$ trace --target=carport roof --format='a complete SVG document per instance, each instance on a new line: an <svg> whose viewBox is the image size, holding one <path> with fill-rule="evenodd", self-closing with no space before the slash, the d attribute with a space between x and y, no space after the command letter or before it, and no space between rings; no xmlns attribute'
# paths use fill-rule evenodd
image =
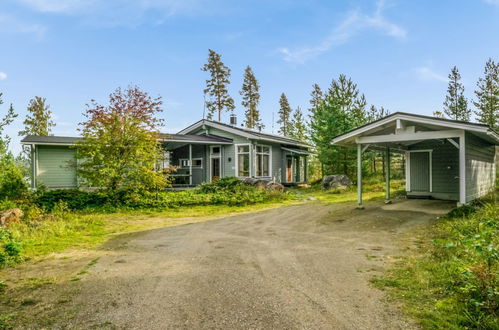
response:
<svg viewBox="0 0 499 330"><path fill-rule="evenodd" d="M385 117L354 129L341 135L334 137L331 143L336 145L345 146L353 146L357 144L360 137L373 137L377 135L383 134L388 144L391 135L395 140L397 130L402 129L408 126L412 126L417 127L418 132L430 132L446 130L463 130L468 131L495 145L499 145L499 134L492 129L488 125L477 123L471 123L463 121L453 120L401 112L396 112Z"/></svg>

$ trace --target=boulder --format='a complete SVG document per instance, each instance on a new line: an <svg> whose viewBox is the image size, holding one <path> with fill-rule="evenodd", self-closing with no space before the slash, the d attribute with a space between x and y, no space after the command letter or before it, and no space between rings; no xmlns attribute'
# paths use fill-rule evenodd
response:
<svg viewBox="0 0 499 330"><path fill-rule="evenodd" d="M345 175L328 175L323 178L322 185L323 189L345 189L353 184L352 180L347 176Z"/></svg>
<svg viewBox="0 0 499 330"><path fill-rule="evenodd" d="M272 181L267 183L266 188L267 190L278 191L284 191L284 186L281 184L277 182L272 182Z"/></svg>
<svg viewBox="0 0 499 330"><path fill-rule="evenodd" d="M285 187L281 184L273 181L269 179L249 178L246 178L242 181L246 184L257 187L257 188L262 189L270 190L283 191Z"/></svg>
<svg viewBox="0 0 499 330"><path fill-rule="evenodd" d="M22 210L18 208L13 208L15 209L10 209L0 212L0 225L3 226L7 226L20 221L23 214Z"/></svg>

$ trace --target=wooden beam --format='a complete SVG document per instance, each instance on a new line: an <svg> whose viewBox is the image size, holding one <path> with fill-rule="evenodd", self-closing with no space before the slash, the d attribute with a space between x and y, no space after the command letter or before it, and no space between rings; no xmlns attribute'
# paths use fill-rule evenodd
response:
<svg viewBox="0 0 499 330"><path fill-rule="evenodd" d="M447 141L451 143L453 145L458 149L459 149L459 143L458 143L450 138L448 138Z"/></svg>
<svg viewBox="0 0 499 330"><path fill-rule="evenodd" d="M386 157L385 164L386 162L386 168L385 170L386 178L385 201L386 202L390 201L390 147L389 149L387 146L385 155Z"/></svg>
<svg viewBox="0 0 499 330"><path fill-rule="evenodd" d="M439 131L426 131L413 133L393 134L386 135L370 136L360 137L356 138L356 144L379 143L383 143L398 142L420 140L439 139L455 137L459 137L463 131L460 130L443 130Z"/></svg>
<svg viewBox="0 0 499 330"><path fill-rule="evenodd" d="M357 180L358 200L358 208L362 209L363 208L362 203L362 145L358 143L357 148Z"/></svg>
<svg viewBox="0 0 499 330"><path fill-rule="evenodd" d="M459 194L459 204L464 205L466 202L466 172L465 149L465 135L463 131L459 139Z"/></svg>
<svg viewBox="0 0 499 330"><path fill-rule="evenodd" d="M189 144L189 185L191 185L191 187L193 183L192 176L192 144Z"/></svg>

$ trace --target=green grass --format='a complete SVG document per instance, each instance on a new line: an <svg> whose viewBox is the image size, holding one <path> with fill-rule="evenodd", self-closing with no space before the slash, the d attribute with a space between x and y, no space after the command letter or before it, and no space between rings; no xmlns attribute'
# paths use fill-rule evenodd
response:
<svg viewBox="0 0 499 330"><path fill-rule="evenodd" d="M323 202L330 203L352 202L357 200L357 187L354 184L345 190L335 189L337 190L325 190L318 187L314 187L303 189L299 189L298 192L304 194L312 196ZM363 200L383 200L385 197L385 183L381 182L369 182L363 186ZM403 195L405 192L405 181L401 180L392 180L390 185L391 189L391 197L394 198Z"/></svg>
<svg viewBox="0 0 499 330"><path fill-rule="evenodd" d="M68 249L81 249L90 248L102 243L119 234L156 228L180 225L209 220L217 216L228 215L277 207L297 203L296 199L283 201L262 203L251 205L238 206L212 205L174 208L160 211L134 210L111 213L87 212L60 212L52 216L47 217L40 221L21 222L11 226L9 230L17 240L22 241L24 259L31 259L52 253L61 252Z"/></svg>
<svg viewBox="0 0 499 330"><path fill-rule="evenodd" d="M418 236L419 241L417 253L403 258L385 275L372 279L375 286L388 291L393 298L402 302L404 310L421 324L425 329L462 329L466 328L489 329L499 329L499 208L497 204L496 197L492 196L489 200L482 201L482 205L462 207L454 210L446 217L440 220L433 226L422 230Z"/></svg>

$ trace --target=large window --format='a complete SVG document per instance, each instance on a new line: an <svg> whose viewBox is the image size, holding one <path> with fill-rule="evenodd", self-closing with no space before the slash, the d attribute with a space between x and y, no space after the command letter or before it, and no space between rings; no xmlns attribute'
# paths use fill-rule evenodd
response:
<svg viewBox="0 0 499 330"><path fill-rule="evenodd" d="M269 177L270 175L270 148L269 146L265 146L257 145L256 148L256 176L259 177Z"/></svg>
<svg viewBox="0 0 499 330"><path fill-rule="evenodd" d="M249 177L250 175L250 146L248 145L238 145L237 147L236 145L237 151L237 176L242 177Z"/></svg>

